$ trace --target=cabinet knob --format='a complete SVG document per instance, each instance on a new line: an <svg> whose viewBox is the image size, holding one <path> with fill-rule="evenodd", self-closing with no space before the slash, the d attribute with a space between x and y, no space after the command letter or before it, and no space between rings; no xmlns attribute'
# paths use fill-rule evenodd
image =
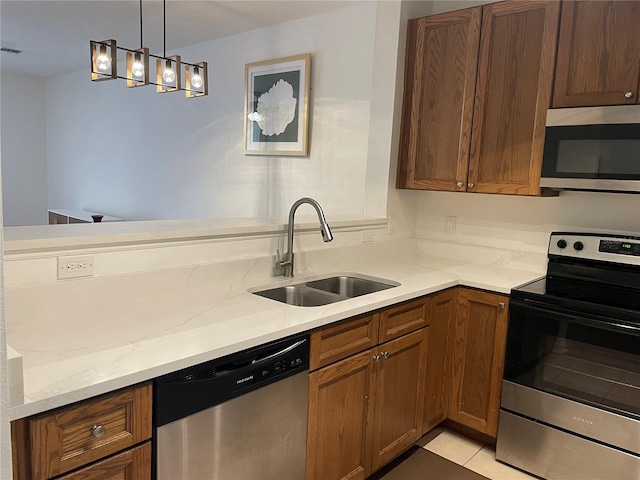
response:
<svg viewBox="0 0 640 480"><path fill-rule="evenodd" d="M91 429L91 433L94 438L99 438L103 436L106 430L104 426L100 425L94 425Z"/></svg>
<svg viewBox="0 0 640 480"><path fill-rule="evenodd" d="M389 355L389 353L387 352L382 352L382 355L384 359L388 359Z"/></svg>
<svg viewBox="0 0 640 480"><path fill-rule="evenodd" d="M463 186L463 182L457 182L456 186L459 188L462 188Z"/></svg>
<svg viewBox="0 0 640 480"><path fill-rule="evenodd" d="M380 360L380 355L373 355L373 359L377 362L381 361Z"/></svg>
<svg viewBox="0 0 640 480"><path fill-rule="evenodd" d="M624 94L625 98L631 98L633 96L633 92L629 91Z"/></svg>
<svg viewBox="0 0 640 480"><path fill-rule="evenodd" d="M498 306L499 306L500 309L504 309L505 307L505 303L503 302L499 302Z"/></svg>
<svg viewBox="0 0 640 480"><path fill-rule="evenodd" d="M474 184L472 183L468 183L467 187L468 186L469 189L470 187L470 189L474 187Z"/></svg>

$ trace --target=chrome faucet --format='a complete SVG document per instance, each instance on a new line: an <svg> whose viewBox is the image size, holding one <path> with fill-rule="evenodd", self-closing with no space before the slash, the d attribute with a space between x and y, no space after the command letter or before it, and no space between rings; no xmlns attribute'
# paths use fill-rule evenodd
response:
<svg viewBox="0 0 640 480"><path fill-rule="evenodd" d="M276 268L283 271L283 276L288 277L293 277L294 267L293 241L294 233L294 218L297 208L304 203L308 203L316 210L320 224L320 232L324 242L329 242L333 240L333 236L327 223L322 209L318 202L310 198L302 198L294 202L290 210L288 221L288 246L284 258L280 259L280 255L278 250L278 258L276 264Z"/></svg>

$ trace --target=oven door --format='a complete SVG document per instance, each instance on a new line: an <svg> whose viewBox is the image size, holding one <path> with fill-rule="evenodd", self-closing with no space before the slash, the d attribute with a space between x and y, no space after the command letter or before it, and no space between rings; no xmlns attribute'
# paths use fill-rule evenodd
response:
<svg viewBox="0 0 640 480"><path fill-rule="evenodd" d="M640 326L603 317L531 301L512 299L510 303L510 313L502 399L502 409L626 450L635 455L640 455Z"/></svg>

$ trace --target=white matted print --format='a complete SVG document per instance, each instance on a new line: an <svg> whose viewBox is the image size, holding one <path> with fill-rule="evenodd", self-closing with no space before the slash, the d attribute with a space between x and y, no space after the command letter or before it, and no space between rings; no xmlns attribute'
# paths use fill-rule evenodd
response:
<svg viewBox="0 0 640 480"><path fill-rule="evenodd" d="M294 155L303 156L308 154L308 122L311 54L300 55L247 64L245 68L245 154L268 155Z"/></svg>

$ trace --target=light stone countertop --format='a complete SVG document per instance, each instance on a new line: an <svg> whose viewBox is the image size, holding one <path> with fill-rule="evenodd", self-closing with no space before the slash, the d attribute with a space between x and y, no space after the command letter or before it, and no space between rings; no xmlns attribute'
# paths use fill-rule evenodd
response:
<svg viewBox="0 0 640 480"><path fill-rule="evenodd" d="M11 421L131 385L168 373L280 338L457 285L464 285L507 294L511 288L543 276L546 271L546 255L539 253L530 253L423 240L401 240L296 253L296 277L290 281L270 277L271 256L221 263L171 268L135 274L96 277L6 289L7 342L22 355L24 370L24 402L12 402L9 411ZM249 293L247 289L262 286L273 286L348 272L352 272L399 282L401 286L320 307L299 307L287 305Z"/></svg>

